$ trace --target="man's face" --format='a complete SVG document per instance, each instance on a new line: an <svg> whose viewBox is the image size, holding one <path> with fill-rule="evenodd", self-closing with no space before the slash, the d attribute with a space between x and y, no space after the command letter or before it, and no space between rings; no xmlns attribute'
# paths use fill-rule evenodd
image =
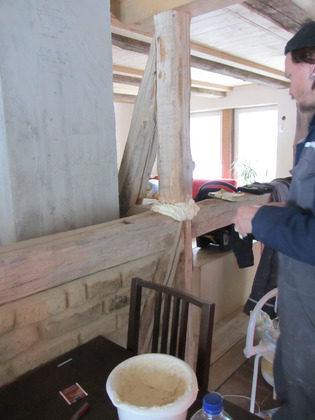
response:
<svg viewBox="0 0 315 420"><path fill-rule="evenodd" d="M315 65L306 63L296 63L292 61L291 53L287 53L285 60L285 76L291 81L290 89L289 93L292 98L296 100L302 112L315 111L315 89L312 91L312 86L315 78L311 79L310 77L315 71Z"/></svg>

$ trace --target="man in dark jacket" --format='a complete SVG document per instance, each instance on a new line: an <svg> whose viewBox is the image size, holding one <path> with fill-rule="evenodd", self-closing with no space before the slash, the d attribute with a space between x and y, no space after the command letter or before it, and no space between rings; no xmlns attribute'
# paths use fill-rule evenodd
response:
<svg viewBox="0 0 315 420"><path fill-rule="evenodd" d="M258 240L279 252L278 295L278 311L280 319L280 337L278 342L274 366L274 373L276 392L282 406L273 416L273 420L300 420L315 419L315 22L311 22L302 28L287 44L285 50L285 67L286 77L291 80L290 93L291 97L296 100L301 111L311 113L308 135L297 147L295 167L292 171L292 178L288 201L285 205L244 206L239 209L233 221L240 234L251 233Z"/></svg>

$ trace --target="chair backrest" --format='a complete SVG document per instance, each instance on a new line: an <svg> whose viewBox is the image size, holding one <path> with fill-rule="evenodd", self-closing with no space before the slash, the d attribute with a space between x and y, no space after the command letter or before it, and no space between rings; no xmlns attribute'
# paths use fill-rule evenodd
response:
<svg viewBox="0 0 315 420"><path fill-rule="evenodd" d="M138 353L141 318L141 301L143 288L155 291L154 302L152 310L153 323L152 332L152 341L151 352L169 354L185 360L186 341L187 337L188 321L191 306L199 307L200 315L198 345L195 370L200 392L207 392L208 386L214 318L214 312L215 304L193 296L189 294L164 285L146 281L139 278L133 278L131 286L130 305L127 348L132 351Z"/></svg>

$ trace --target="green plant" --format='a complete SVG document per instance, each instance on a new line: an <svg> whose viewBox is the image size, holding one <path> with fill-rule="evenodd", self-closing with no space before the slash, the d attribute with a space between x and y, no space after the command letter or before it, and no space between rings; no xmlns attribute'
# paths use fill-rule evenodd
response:
<svg viewBox="0 0 315 420"><path fill-rule="evenodd" d="M257 175L256 171L252 168L249 162L245 160L237 160L232 163L231 168L231 172L232 172L237 176L238 180L239 183L248 184L254 183L256 181Z"/></svg>

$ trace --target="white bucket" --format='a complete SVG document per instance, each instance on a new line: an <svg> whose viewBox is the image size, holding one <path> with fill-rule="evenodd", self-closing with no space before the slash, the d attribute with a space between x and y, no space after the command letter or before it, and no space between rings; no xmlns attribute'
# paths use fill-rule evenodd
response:
<svg viewBox="0 0 315 420"><path fill-rule="evenodd" d="M106 390L113 404L117 407L119 420L185 420L187 415L187 410L195 400L198 392L198 388L196 376L191 367L185 362L175 357L168 355L151 353L140 355L130 358L123 362L113 369L106 382Z"/></svg>

